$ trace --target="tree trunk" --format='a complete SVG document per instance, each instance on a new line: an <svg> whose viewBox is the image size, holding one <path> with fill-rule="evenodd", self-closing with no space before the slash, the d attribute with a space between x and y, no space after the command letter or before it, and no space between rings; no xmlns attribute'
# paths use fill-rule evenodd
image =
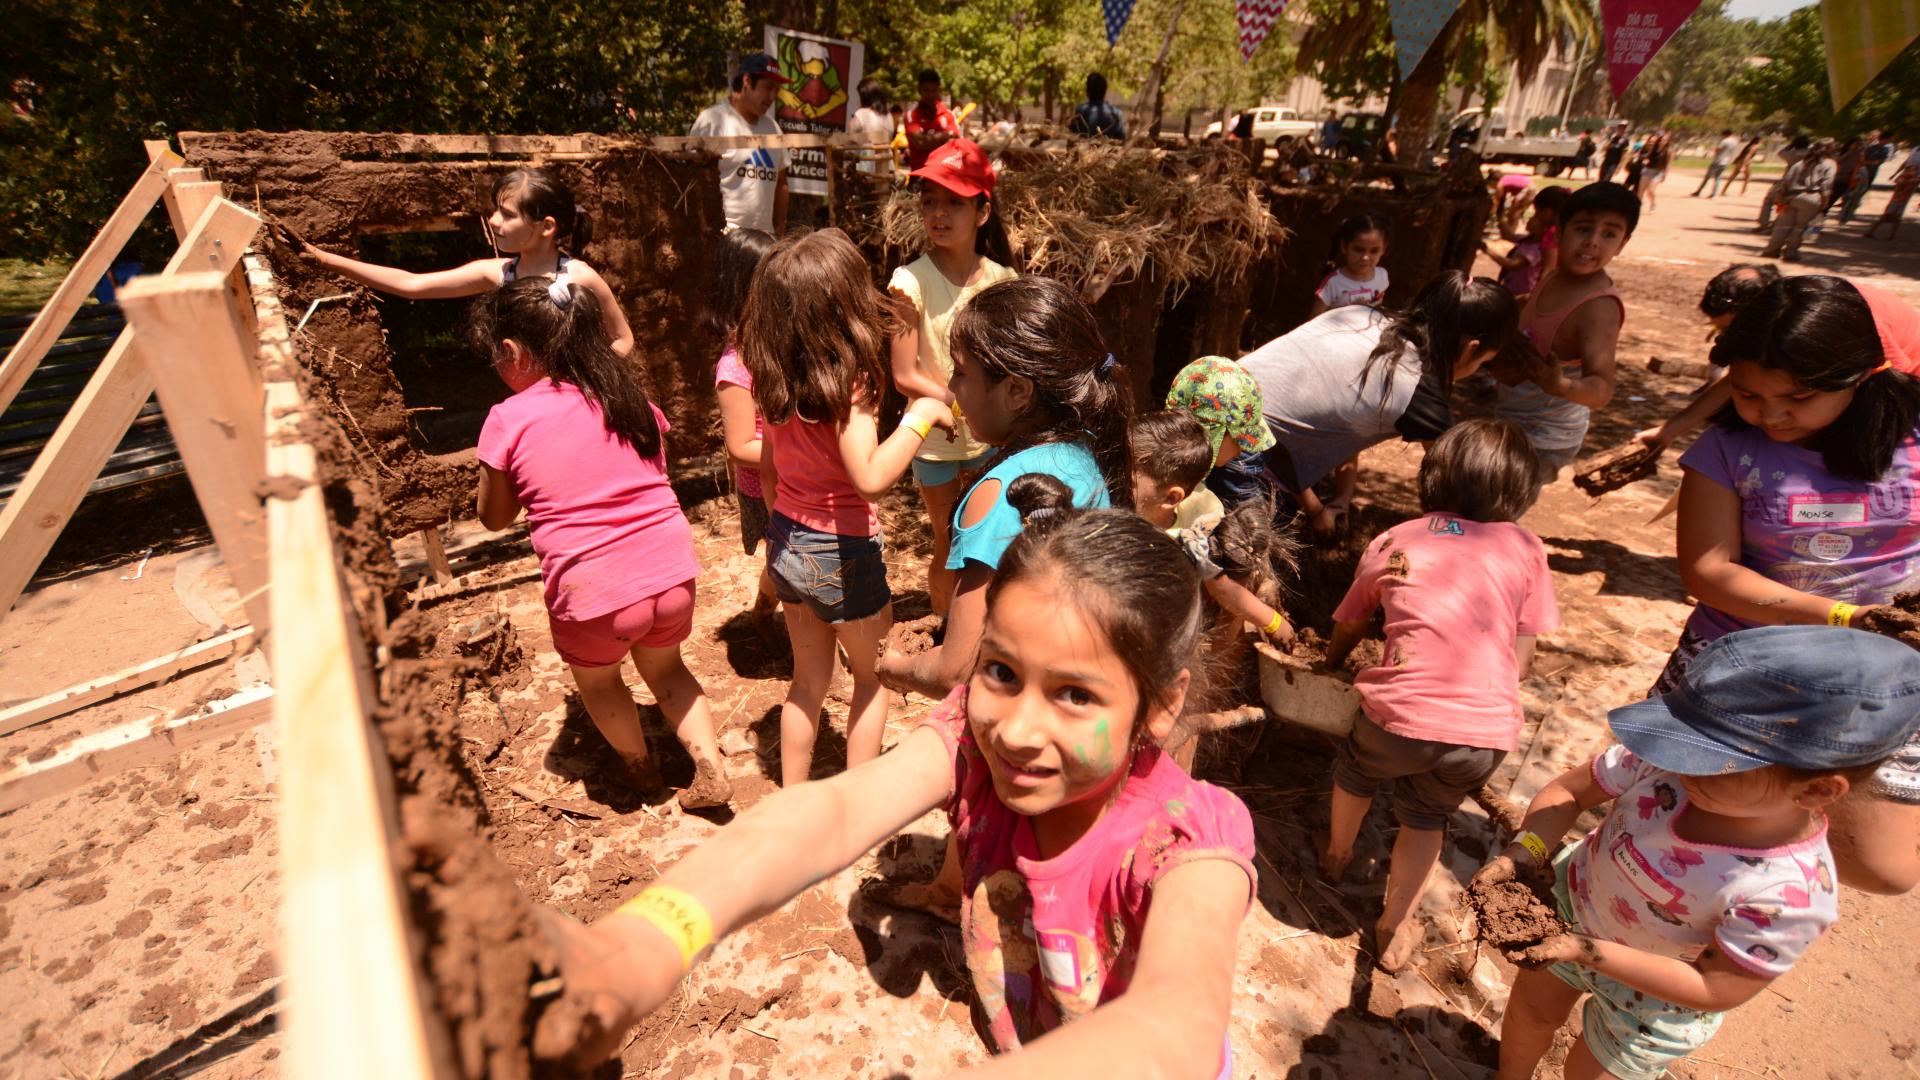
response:
<svg viewBox="0 0 1920 1080"><path fill-rule="evenodd" d="M1149 102L1157 102L1160 89L1163 83L1166 61L1176 34L1178 24L1184 9L1185 0L1179 0L1173 9L1161 47L1147 78L1131 105L1129 112L1133 118L1133 124L1137 126L1145 108ZM1158 119L1157 106L1153 122L1157 127Z"/></svg>
<svg viewBox="0 0 1920 1080"><path fill-rule="evenodd" d="M1435 119L1447 70L1444 54L1448 36L1444 31L1404 83L1395 88L1394 108L1389 118L1390 127L1397 121L1398 164L1425 168L1428 161L1427 149L1434 136Z"/></svg>

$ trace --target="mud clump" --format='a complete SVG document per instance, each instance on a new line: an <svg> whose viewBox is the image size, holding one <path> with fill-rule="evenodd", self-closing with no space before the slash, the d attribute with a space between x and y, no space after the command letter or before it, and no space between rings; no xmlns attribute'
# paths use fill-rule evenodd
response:
<svg viewBox="0 0 1920 1080"><path fill-rule="evenodd" d="M908 657L918 656L935 648L939 642L937 631L943 621L939 615L929 615L922 618L895 624L887 634L882 647L882 654L893 652Z"/></svg>
<svg viewBox="0 0 1920 1080"><path fill-rule="evenodd" d="M1635 440L1601 453L1579 463L1572 479L1574 484L1587 495L1597 497L1619 489L1655 473L1663 450L1660 446Z"/></svg>
<svg viewBox="0 0 1920 1080"><path fill-rule="evenodd" d="M1519 879L1494 883L1476 883L1469 888L1469 901L1476 915L1480 940L1500 950L1511 959L1517 954L1550 938L1572 932L1571 928L1556 912L1550 884L1543 875L1529 875Z"/></svg>
<svg viewBox="0 0 1920 1080"><path fill-rule="evenodd" d="M1898 593L1889 603L1871 607L1857 617L1854 624L1857 628L1894 638L1920 651L1920 591Z"/></svg>

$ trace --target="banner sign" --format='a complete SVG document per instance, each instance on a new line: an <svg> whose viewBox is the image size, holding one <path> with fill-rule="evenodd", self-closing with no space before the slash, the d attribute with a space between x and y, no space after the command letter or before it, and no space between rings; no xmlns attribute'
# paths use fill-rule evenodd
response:
<svg viewBox="0 0 1920 1080"><path fill-rule="evenodd" d="M1135 0L1102 0L1102 7L1108 44L1111 49L1127 23L1135 5Z"/></svg>
<svg viewBox="0 0 1920 1080"><path fill-rule="evenodd" d="M1237 0L1237 10L1239 33L1239 46L1244 62L1250 61L1252 55L1284 12L1287 0Z"/></svg>
<svg viewBox="0 0 1920 1080"><path fill-rule="evenodd" d="M1834 112L1843 111L1861 91L1920 35L1920 0L1822 0L1821 13Z"/></svg>
<svg viewBox="0 0 1920 1080"><path fill-rule="evenodd" d="M1698 6L1699 0L1601 0L1605 48L1611 88L1616 101L1620 100L1641 72Z"/></svg>
<svg viewBox="0 0 1920 1080"><path fill-rule="evenodd" d="M780 87L772 110L780 129L788 133L828 135L847 132L853 114L860 106L857 87L864 74L864 44L767 25L764 29L766 52L775 58L789 83ZM788 187L793 194L823 196L827 194L825 150L819 147L789 150Z"/></svg>
<svg viewBox="0 0 1920 1080"><path fill-rule="evenodd" d="M1460 5L1460 0L1389 0L1390 18L1400 76L1403 82L1407 80Z"/></svg>

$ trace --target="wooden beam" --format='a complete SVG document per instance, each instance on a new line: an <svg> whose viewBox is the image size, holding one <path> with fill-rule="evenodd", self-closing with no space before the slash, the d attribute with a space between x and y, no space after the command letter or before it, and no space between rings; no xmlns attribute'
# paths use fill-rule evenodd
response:
<svg viewBox="0 0 1920 1080"><path fill-rule="evenodd" d="M264 523L259 492L266 475L261 395L254 380L257 345L234 305L225 272L181 272L136 278L121 290L120 301L130 327L138 334L165 415L196 495L230 576L255 627L270 632Z"/></svg>
<svg viewBox="0 0 1920 1080"><path fill-rule="evenodd" d="M168 758L193 746L223 738L268 720L272 714L273 687L255 686L209 704L204 710L164 719L138 721L72 740L44 760L24 762L0 775L0 814L100 779Z"/></svg>
<svg viewBox="0 0 1920 1080"><path fill-rule="evenodd" d="M368 720L372 693L367 651L338 567L313 448L299 436L304 406L296 383L292 343L267 271L250 259L265 386L268 473L291 496L266 499L271 605L278 629L267 640L278 691L275 709L279 741L288 767L281 779L279 811L281 923L278 951L287 1040L283 1069L290 1080L331 1080L340 1076L430 1077L450 1075L448 1038L432 1012L394 852L400 848L390 768L380 737Z"/></svg>
<svg viewBox="0 0 1920 1080"><path fill-rule="evenodd" d="M179 650L8 708L0 712L0 734L6 734L50 720L126 692L138 689L185 671L216 662L252 647L252 627L241 627L193 644Z"/></svg>
<svg viewBox="0 0 1920 1080"><path fill-rule="evenodd" d="M0 510L0 616L13 606L155 386L130 326L123 330L15 492ZM202 215L163 273L174 273L189 265L215 269L237 267L241 253L261 227L260 219L235 204L217 199Z"/></svg>
<svg viewBox="0 0 1920 1080"><path fill-rule="evenodd" d="M436 584L444 584L452 580L453 574L447 554L437 528L422 529L420 534L428 566Z"/></svg>
<svg viewBox="0 0 1920 1080"><path fill-rule="evenodd" d="M81 306L168 186L167 171L185 164L178 156L168 151L150 162L85 252L76 260L65 279L0 365L0 412L4 412Z"/></svg>

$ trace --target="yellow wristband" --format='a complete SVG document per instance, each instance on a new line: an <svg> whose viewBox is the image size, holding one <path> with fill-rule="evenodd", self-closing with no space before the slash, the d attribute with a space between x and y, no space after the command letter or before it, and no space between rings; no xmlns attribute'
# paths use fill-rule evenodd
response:
<svg viewBox="0 0 1920 1080"><path fill-rule="evenodd" d="M1262 633L1270 637L1278 634L1285 624L1284 616L1277 608L1272 618L1262 629Z"/></svg>
<svg viewBox="0 0 1920 1080"><path fill-rule="evenodd" d="M1850 627L1852 617L1858 609L1857 605L1844 602L1836 602L1830 609L1827 618L1827 625L1838 627Z"/></svg>
<svg viewBox="0 0 1920 1080"><path fill-rule="evenodd" d="M901 425L914 432L923 440L928 436L932 428L931 422L923 418L914 416L909 416L903 420Z"/></svg>
<svg viewBox="0 0 1920 1080"><path fill-rule="evenodd" d="M663 886L650 886L620 906L615 913L633 916L646 920L668 937L680 952L684 971L690 970L696 957L713 942L713 930L711 918L706 908L697 898L679 889Z"/></svg>
<svg viewBox="0 0 1920 1080"><path fill-rule="evenodd" d="M1545 866L1548 861L1548 849L1546 843L1538 834L1528 830L1516 838L1516 842L1532 855L1537 864Z"/></svg>

